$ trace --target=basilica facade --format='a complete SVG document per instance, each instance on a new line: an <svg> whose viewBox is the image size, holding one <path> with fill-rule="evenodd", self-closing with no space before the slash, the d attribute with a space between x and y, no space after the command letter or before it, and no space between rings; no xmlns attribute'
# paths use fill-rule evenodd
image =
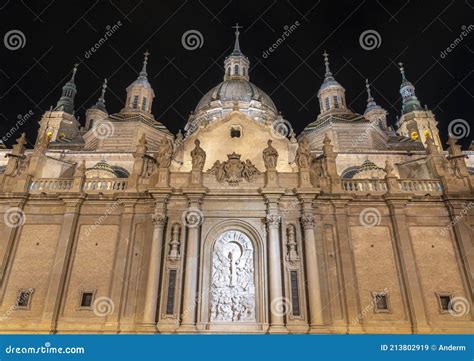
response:
<svg viewBox="0 0 474 361"><path fill-rule="evenodd" d="M20 135L12 149L0 149L0 333L468 333L473 331L473 293L474 185L472 151L463 152L451 136L446 147L441 141L433 112L420 105L414 87L400 64L402 109L396 130L387 124L387 112L376 103L367 81L367 107L361 115L350 110L346 102L345 90L331 72L328 54L324 54L325 76L318 92L320 112L298 136L269 96L249 80L250 61L240 50L238 27L233 51L224 61L223 80L202 97L184 128L175 136L152 113L154 92L147 76L148 52L138 77L126 90L125 106L117 113L109 113L105 103L106 81L98 102L87 110L85 125L80 124L74 110L77 66L56 105L43 115L34 148L27 150L25 135Z"/></svg>

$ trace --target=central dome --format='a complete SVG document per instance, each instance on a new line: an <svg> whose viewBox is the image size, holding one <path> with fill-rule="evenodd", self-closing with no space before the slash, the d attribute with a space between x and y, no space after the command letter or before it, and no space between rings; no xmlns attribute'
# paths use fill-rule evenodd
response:
<svg viewBox="0 0 474 361"><path fill-rule="evenodd" d="M186 133L188 135L192 134L200 127L223 118L229 113L235 110L242 112L255 121L261 123L272 123L278 116L278 112L275 105L269 96L265 92L249 81L249 59L240 51L238 26L236 26L235 41L233 52L224 60L224 81L211 89L202 97L194 111L190 116L185 127Z"/></svg>
<svg viewBox="0 0 474 361"><path fill-rule="evenodd" d="M195 113L198 113L204 110L208 111L214 108L223 108L229 105L231 109L236 101L240 107L240 103L248 103L241 106L244 106L260 108L276 115L277 111L276 106L268 95L254 84L244 79L230 79L222 82L207 92L202 98L195 109ZM228 102L232 104L225 104Z"/></svg>

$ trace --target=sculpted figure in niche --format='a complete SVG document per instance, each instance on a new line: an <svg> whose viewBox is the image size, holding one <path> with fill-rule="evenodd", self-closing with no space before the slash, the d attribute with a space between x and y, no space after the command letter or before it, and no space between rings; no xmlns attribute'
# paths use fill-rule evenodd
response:
<svg viewBox="0 0 474 361"><path fill-rule="evenodd" d="M200 146L200 142L197 138L194 143L195 143L195 148L191 151L192 163L192 170L195 171L202 171L203 168L205 163L206 157L206 153Z"/></svg>
<svg viewBox="0 0 474 361"><path fill-rule="evenodd" d="M296 162L300 168L301 169L309 169L311 164L311 159L310 146L307 138L304 134L300 141L296 156Z"/></svg>
<svg viewBox="0 0 474 361"><path fill-rule="evenodd" d="M167 138L163 138L160 142L158 154L157 159L160 168L167 168L170 166L173 153L173 144L171 140Z"/></svg>
<svg viewBox="0 0 474 361"><path fill-rule="evenodd" d="M277 165L278 157L279 155L277 151L272 145L272 140L268 140L267 145L268 143L268 147L264 149L263 154L264 163L267 170L275 170Z"/></svg>

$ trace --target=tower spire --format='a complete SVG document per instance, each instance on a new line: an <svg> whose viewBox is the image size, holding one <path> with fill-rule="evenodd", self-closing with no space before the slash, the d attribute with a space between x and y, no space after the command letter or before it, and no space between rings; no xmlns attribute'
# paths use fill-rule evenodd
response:
<svg viewBox="0 0 474 361"><path fill-rule="evenodd" d="M237 22L236 25L231 28L234 28L235 30L235 39L234 48L232 54L233 55L242 55L239 42L239 33L240 35L239 29L243 27L241 26L239 26Z"/></svg>
<svg viewBox="0 0 474 361"><path fill-rule="evenodd" d="M75 77L77 70L79 64L77 62L74 66L70 80L63 86L62 91L62 95L54 109L56 111L63 111L70 114L74 114L74 98L77 92L77 89L75 83Z"/></svg>
<svg viewBox="0 0 474 361"><path fill-rule="evenodd" d="M247 57L243 54L240 48L239 37L240 33L239 31L242 27L237 24L231 28L235 28L235 39L234 48L230 55L225 58L224 65L225 72L224 76L224 80L238 79L243 80L249 80L248 69L249 71L249 61Z"/></svg>
<svg viewBox="0 0 474 361"><path fill-rule="evenodd" d="M402 78L402 82L400 88L400 93L402 97L402 113L405 114L412 111L423 110L419 101L416 96L415 92L415 88L413 84L407 79L403 63L400 62L399 65Z"/></svg>
<svg viewBox="0 0 474 361"><path fill-rule="evenodd" d="M146 69L148 57L150 54L147 49L147 51L144 54L144 58L143 65L142 69L139 75L141 79L142 78L147 78L147 71Z"/></svg>
<svg viewBox="0 0 474 361"><path fill-rule="evenodd" d="M325 71L325 79L333 78L333 75L330 70L329 65L329 60L328 58L329 54L325 51L324 50L323 57L324 55Z"/></svg>

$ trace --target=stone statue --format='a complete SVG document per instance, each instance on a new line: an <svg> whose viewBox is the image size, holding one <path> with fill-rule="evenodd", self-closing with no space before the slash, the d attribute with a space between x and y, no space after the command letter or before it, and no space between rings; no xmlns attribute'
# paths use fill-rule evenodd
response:
<svg viewBox="0 0 474 361"><path fill-rule="evenodd" d="M195 143L195 148L191 151L192 165L192 170L195 171L202 171L203 168L205 163L206 157L206 153L200 146L200 142L197 138L194 143Z"/></svg>
<svg viewBox="0 0 474 361"><path fill-rule="evenodd" d="M275 170L277 165L278 157L279 155L277 151L272 145L272 140L268 140L267 145L268 143L268 147L264 149L263 154L264 163L267 170Z"/></svg>
<svg viewBox="0 0 474 361"><path fill-rule="evenodd" d="M184 150L184 146L183 135L181 131L180 129L176 136L174 145L175 150L174 152L173 159L180 164L184 163L183 162Z"/></svg>
<svg viewBox="0 0 474 361"><path fill-rule="evenodd" d="M309 143L306 136L304 135L303 135L300 140L295 160L300 169L309 169L311 164L311 156Z"/></svg>
<svg viewBox="0 0 474 361"><path fill-rule="evenodd" d="M225 177L225 171L222 163L218 160L217 160L208 172L216 175L216 179L219 183L220 182L224 181Z"/></svg>
<svg viewBox="0 0 474 361"><path fill-rule="evenodd" d="M170 166L173 153L173 144L171 140L167 138L163 138L160 142L159 149L157 157L157 160L161 169L167 168Z"/></svg>

